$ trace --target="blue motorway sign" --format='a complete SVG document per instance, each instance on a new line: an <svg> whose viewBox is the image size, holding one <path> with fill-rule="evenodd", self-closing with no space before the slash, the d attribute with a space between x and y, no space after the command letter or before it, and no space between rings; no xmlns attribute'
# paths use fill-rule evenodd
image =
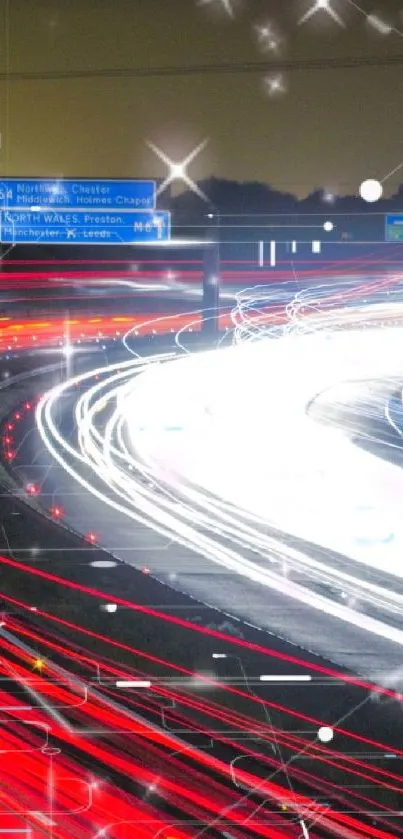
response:
<svg viewBox="0 0 403 839"><path fill-rule="evenodd" d="M166 241L170 240L170 213L165 211L109 212L101 211L75 212L49 210L47 211L4 211L0 213L0 242L23 244L125 244L148 243Z"/></svg>
<svg viewBox="0 0 403 839"><path fill-rule="evenodd" d="M403 242L403 214L398 214L394 215L386 215L385 220L385 235L386 241L399 241Z"/></svg>
<svg viewBox="0 0 403 839"><path fill-rule="evenodd" d="M90 209L113 209L130 211L151 209L155 207L156 195L155 182L142 180L73 180L69 179L47 180L34 178L21 180L15 178L0 180L0 209L40 209L52 208L85 210Z"/></svg>

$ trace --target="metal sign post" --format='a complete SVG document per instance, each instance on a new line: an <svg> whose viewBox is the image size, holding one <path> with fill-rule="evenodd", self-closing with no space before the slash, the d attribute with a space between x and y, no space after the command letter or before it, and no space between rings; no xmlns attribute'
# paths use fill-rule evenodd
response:
<svg viewBox="0 0 403 839"><path fill-rule="evenodd" d="M202 332L207 336L216 336L219 330L219 308L220 286L220 254L219 215L217 211L208 214L207 219L207 242L204 249L203 272L203 317Z"/></svg>

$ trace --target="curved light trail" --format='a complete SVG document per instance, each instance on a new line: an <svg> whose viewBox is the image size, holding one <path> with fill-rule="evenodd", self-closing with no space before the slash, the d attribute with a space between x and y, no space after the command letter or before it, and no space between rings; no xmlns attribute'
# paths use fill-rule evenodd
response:
<svg viewBox="0 0 403 839"><path fill-rule="evenodd" d="M400 510L403 493L403 474L399 468L356 446L351 439L363 431L358 426L346 428L342 417L345 405L371 403L374 380L400 380L403 366L396 349L402 337L403 306L396 302L384 302L392 287L390 277L371 289L381 302L363 305L365 286L321 287L301 291L287 306L286 318L273 309L271 294L257 288L240 293L232 316L234 345L209 352L132 358L118 365L105 366L65 382L47 393L37 408L37 422L42 439L57 462L88 491L117 510L192 549L208 561L394 643L403 645L403 627L399 627L403 595L394 589L387 575L399 577L403 538ZM73 403L77 440L69 443L58 426L58 404L65 397ZM315 554L284 539L284 533L315 545ZM314 416L319 407L324 416L330 410L333 420L319 423ZM370 607L369 615L354 608L358 600ZM129 351L131 331L123 339ZM350 567L336 557L353 559ZM387 404L375 406L384 414ZM379 572L375 580L368 568Z"/></svg>
<svg viewBox="0 0 403 839"><path fill-rule="evenodd" d="M117 839L198 837L213 839L227 831L237 839L298 837L301 818L309 825L309 836L318 837L317 828L335 837L386 839L402 834L398 819L391 819L388 807L376 800L389 792L403 794L400 776L373 763L387 746L367 740L373 754L349 755L319 743L317 739L288 729L287 715L292 712L269 701L282 714L275 725L255 722L253 709L237 713L218 697L198 692L193 673L166 661L167 678L152 676L146 689L124 691L117 689L123 680L150 678L148 657L132 648L136 668L116 664L113 648L118 642L100 636L108 653L101 655L90 654L78 644L68 643L49 627L38 629L25 617L9 615L0 631L3 657L0 666L0 675L8 677L0 691L0 710L4 718L2 728L3 776L10 782L7 795L0 795L0 804L23 816L34 837L94 837L94 824L99 826L95 835ZM283 765L272 750L263 748L273 742L280 746L295 788L283 785ZM216 685L229 694L241 695L253 706L254 696L215 680ZM186 739L197 732L206 735L205 747L195 746ZM31 670L40 645L43 667L38 675ZM131 789L123 794L119 779L129 776ZM86 766L92 757L98 770L92 774ZM313 759L312 771L298 758L305 757ZM333 781L329 783L321 774L331 768ZM361 739L345 731L351 746ZM49 763L52 769L52 794L49 800ZM64 621L55 616L47 615L62 629ZM216 756L217 747L224 748L225 759ZM346 778L354 786L346 794ZM213 773L206 791L206 773ZM366 687L356 699L366 699ZM359 789L364 780L370 792ZM173 679L170 674L180 673L181 679ZM16 697L13 682L21 689ZM82 637L87 631L76 626ZM171 812L160 813L161 805ZM18 752L18 768L13 756ZM236 766L242 756L246 762ZM175 818L175 809L183 815Z"/></svg>
<svg viewBox="0 0 403 839"><path fill-rule="evenodd" d="M390 285L378 283L378 302L363 306L363 288L302 290L288 305L274 308L272 295L257 287L240 293L231 316L232 346L222 342L219 350L191 353L183 333L201 320L197 311L174 320L177 350L142 359L137 353L129 331L123 342L132 355L126 361L97 368L63 382L40 399L36 415L39 432L49 452L65 471L101 502L193 550L193 556L293 599L398 644L403 644L403 627L398 626L403 603L397 561L402 545L399 511L403 488L399 467L356 445L356 437L365 433L375 452L378 441L371 423L388 413L388 395L383 402L373 382L391 382L392 392L398 389L403 370L396 348L402 336L403 307L385 299ZM22 718L27 700L7 684L0 689L0 706L7 715L4 770L9 789L2 804L15 814L23 812L33 839L37 837L111 839L217 837L283 839L329 835L351 839L389 839L402 831L387 805L379 805L383 789L402 795L401 777L356 754L350 757L290 729L285 720L304 716L296 711L221 683L221 689L282 715L283 724L255 721L253 712L229 710L227 703L195 690L195 673L165 661L170 678L154 678L149 670L151 656L133 649L135 667L117 665L114 654L121 644L36 609L40 629L29 620L30 605L4 597L18 611L1 625L2 671L32 698L31 725L50 725L52 754ZM59 627L89 636L110 648L110 655L97 656L57 635ZM25 569L29 573L103 601L108 596L35 569ZM196 731L225 750L226 759L187 740ZM24 744L42 757L24 754L17 774L10 755ZM258 734L260 745L233 740L233 728ZM117 685L135 680L151 688L123 696ZM33 679L32 663L40 648L46 671ZM149 318L138 329L166 329L167 319ZM343 717L334 730L355 746L359 738L343 729ZM50 811L44 804L43 783L53 782ZM123 792L121 781L134 776L137 791ZM370 614L353 608L356 599L367 604ZM88 761L99 767L99 775L88 777ZM388 749L387 745L366 740L371 749ZM306 753L316 761L307 765L297 759ZM66 437L66 416L76 434ZM363 688L362 702L368 702L368 683ZM5 567L20 563L0 558ZM322 721L304 717L315 727Z"/></svg>

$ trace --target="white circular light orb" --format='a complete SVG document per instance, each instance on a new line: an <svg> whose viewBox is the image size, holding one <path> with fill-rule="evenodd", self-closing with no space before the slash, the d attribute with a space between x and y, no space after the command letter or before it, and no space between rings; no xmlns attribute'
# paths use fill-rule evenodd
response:
<svg viewBox="0 0 403 839"><path fill-rule="evenodd" d="M323 229L327 232L329 232L333 230L334 228L334 224L330 221L326 221L323 226Z"/></svg>
<svg viewBox="0 0 403 839"><path fill-rule="evenodd" d="M104 606L104 610L109 613L115 613L117 610L117 605L115 604L107 604Z"/></svg>
<svg viewBox="0 0 403 839"><path fill-rule="evenodd" d="M362 199L368 203L373 203L379 200L383 193L383 189L382 185L378 180L372 179L367 179L360 184L359 192Z"/></svg>
<svg viewBox="0 0 403 839"><path fill-rule="evenodd" d="M327 726L324 726L319 728L318 733L318 739L323 743L328 743L332 741L334 734L334 732L332 728Z"/></svg>

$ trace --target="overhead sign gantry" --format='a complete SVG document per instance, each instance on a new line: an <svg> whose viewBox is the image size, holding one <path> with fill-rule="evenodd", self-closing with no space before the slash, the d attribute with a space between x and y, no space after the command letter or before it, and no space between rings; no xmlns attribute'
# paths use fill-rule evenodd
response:
<svg viewBox="0 0 403 839"><path fill-rule="evenodd" d="M156 181L142 180L86 180L59 179L55 180L33 178L25 179L11 178L0 181L0 240L5 243L20 244L129 244L156 243L170 240L170 213L156 209Z"/></svg>
<svg viewBox="0 0 403 839"><path fill-rule="evenodd" d="M403 242L403 214L396 214L392 215L386 215L385 220L385 235L386 241L393 242Z"/></svg>

